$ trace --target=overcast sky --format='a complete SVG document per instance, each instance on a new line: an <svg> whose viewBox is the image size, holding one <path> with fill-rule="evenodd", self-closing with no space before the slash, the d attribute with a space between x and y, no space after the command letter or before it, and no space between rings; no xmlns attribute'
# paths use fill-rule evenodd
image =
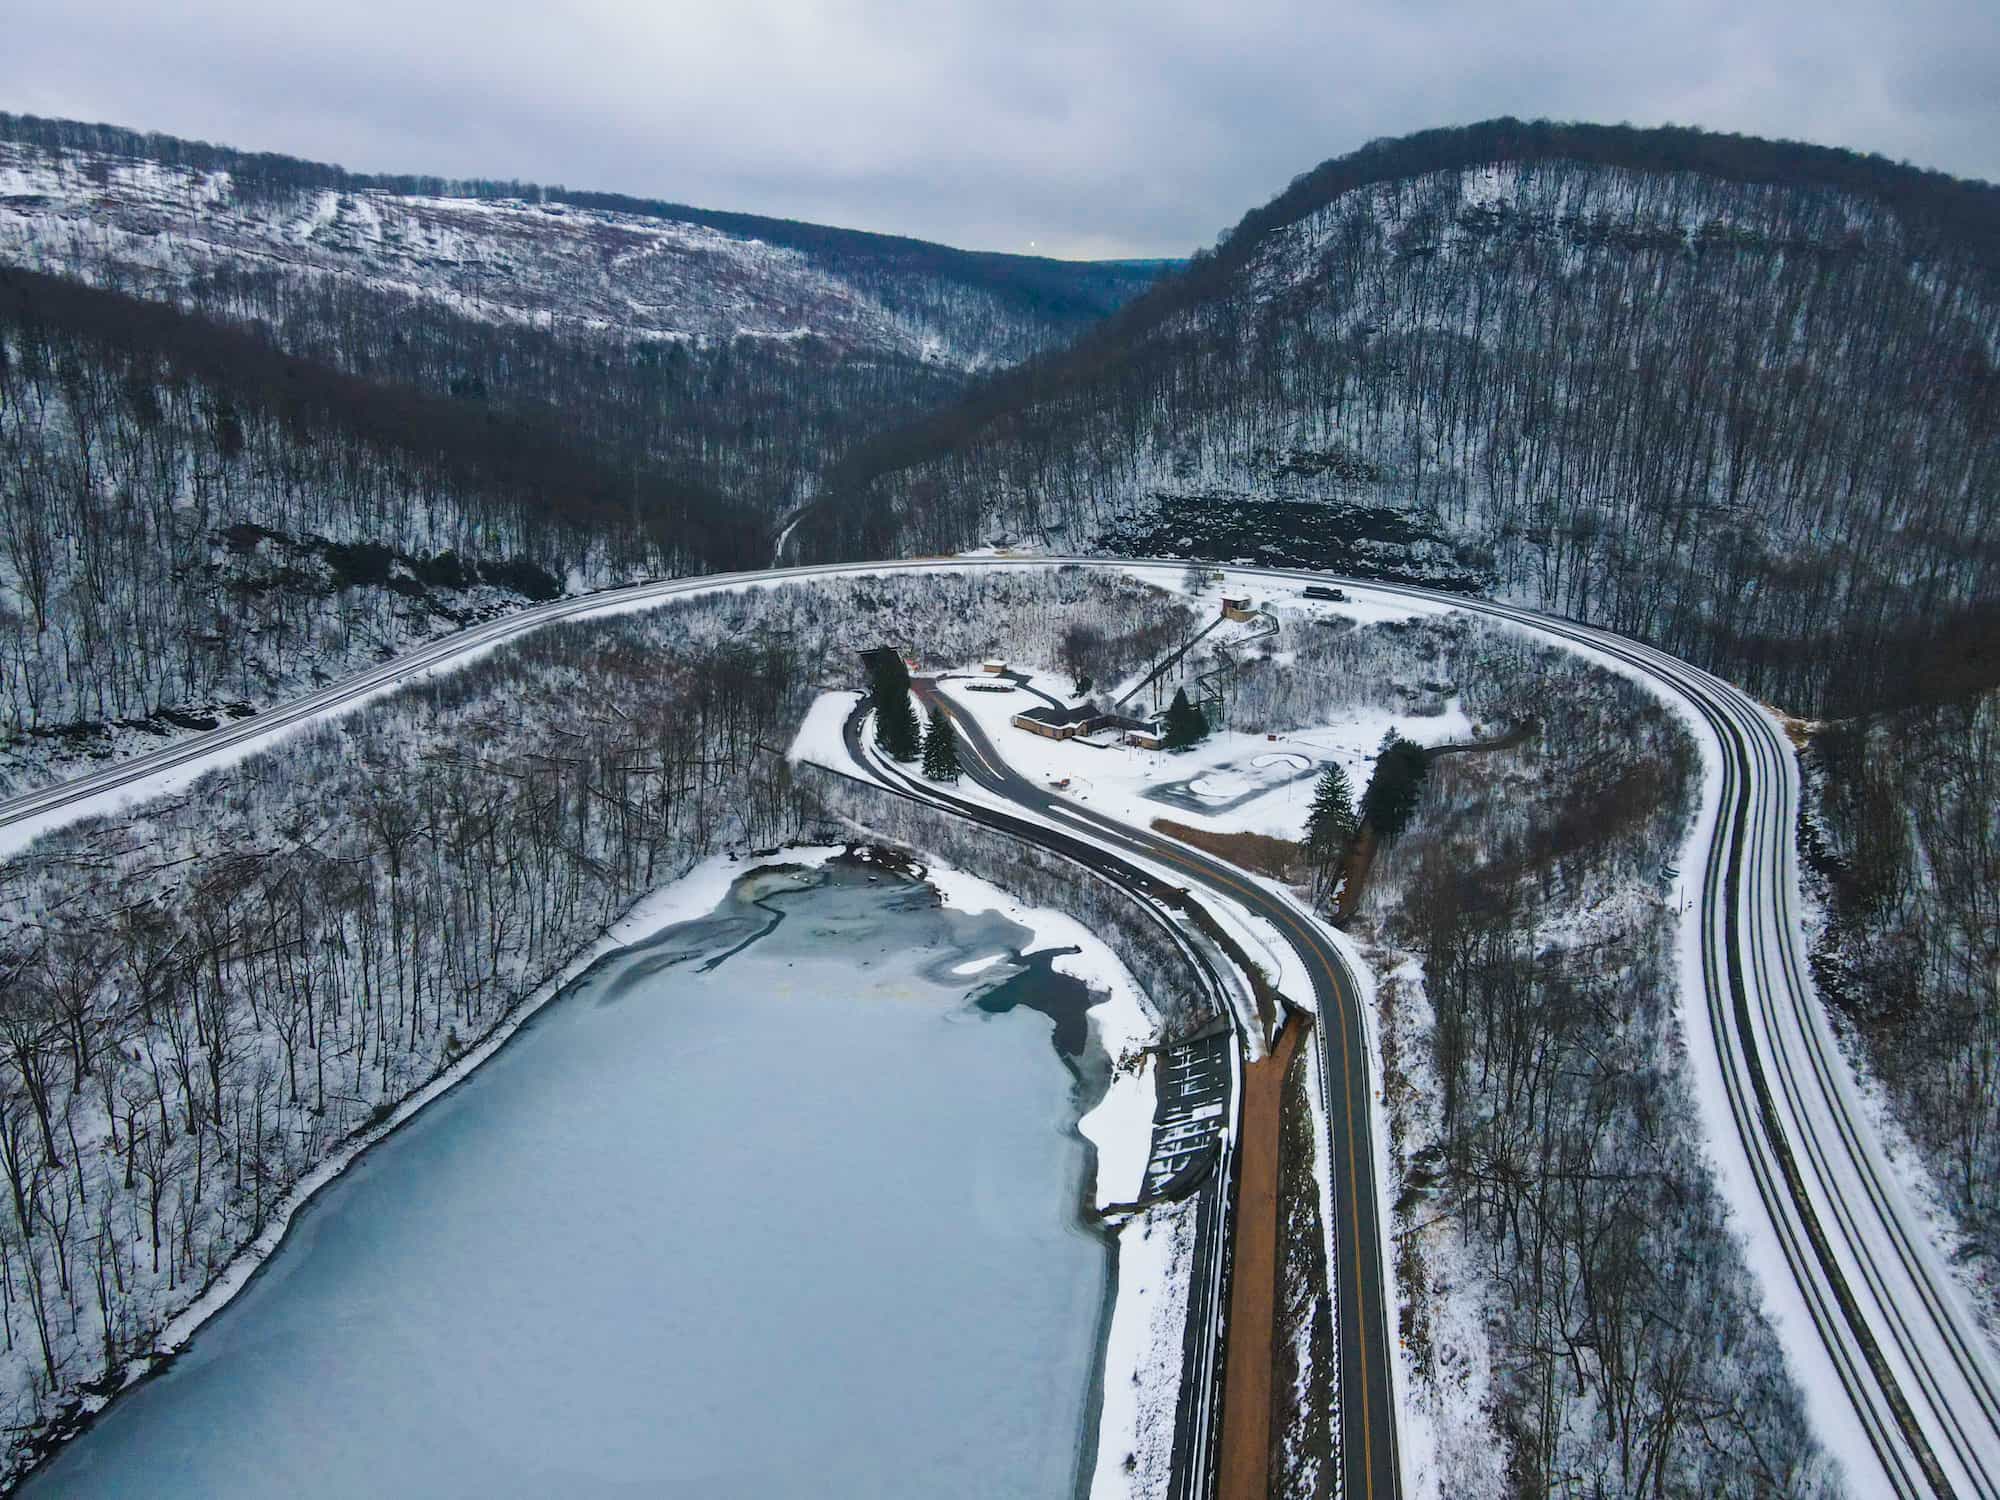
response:
<svg viewBox="0 0 2000 1500"><path fill-rule="evenodd" d="M1068 255L1182 255L1205 243L1300 172L1375 137L1498 115L1688 124L1851 146L1966 175L2000 181L2000 0L1596 0L1375 0L1288 5L1262 0L1121 0L975 5L946 0L572 0L561 6L502 0L350 0L305 7L256 0L15 0L0 36L0 109L98 120L377 170L520 178L903 233L974 247Z"/></svg>

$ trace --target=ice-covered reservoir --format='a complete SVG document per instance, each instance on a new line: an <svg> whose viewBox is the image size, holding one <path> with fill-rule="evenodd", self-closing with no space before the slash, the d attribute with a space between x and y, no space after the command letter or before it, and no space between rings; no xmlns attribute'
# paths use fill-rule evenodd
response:
<svg viewBox="0 0 2000 1500"><path fill-rule="evenodd" d="M166 1373L131 1392L22 1491L44 1496L584 1496L1065 1495L1089 1469L1109 1254L1079 1217L1089 1150L1073 1127L1098 1087L1099 1060L1058 1056L1051 1031L1077 1042L1083 986L1017 956L1030 934L1001 918L940 910L927 886L839 862L818 872L765 872L740 882L710 918L670 928L599 963L465 1083L362 1159L305 1210L274 1259Z"/></svg>

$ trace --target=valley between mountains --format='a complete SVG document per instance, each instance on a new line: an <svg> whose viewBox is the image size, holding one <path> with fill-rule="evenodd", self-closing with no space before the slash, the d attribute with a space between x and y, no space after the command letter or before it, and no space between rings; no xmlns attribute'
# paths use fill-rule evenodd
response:
<svg viewBox="0 0 2000 1500"><path fill-rule="evenodd" d="M544 1493L671 1481L780 1494L2000 1496L2000 931L1995 739L2000 190L1844 151L1698 132L1497 120L1381 142L1322 164L1188 261L1059 262L536 184L382 176L105 126L0 114L0 1401L23 1494L353 1492L342 1453L402 1450L419 1489L519 1484L530 1420ZM753 1460L767 1372L798 1365L799 1429Z"/></svg>

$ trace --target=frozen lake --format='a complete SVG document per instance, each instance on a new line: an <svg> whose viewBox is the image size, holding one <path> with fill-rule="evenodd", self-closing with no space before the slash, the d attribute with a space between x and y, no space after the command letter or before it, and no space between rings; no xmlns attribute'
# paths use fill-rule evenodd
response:
<svg viewBox="0 0 2000 1500"><path fill-rule="evenodd" d="M1075 1044L1083 987L1018 954L1030 934L1003 919L938 910L927 887L840 865L743 880L712 917L670 928L597 964L463 1084L363 1158L307 1208L270 1264L166 1372L121 1399L21 1492L32 1496L579 1496L1070 1495L1092 1460L1098 1351L1110 1263L1105 1242L1079 1222L1089 1151L1073 1126L1098 1086L1101 1059L1060 1057L1053 1034Z"/></svg>

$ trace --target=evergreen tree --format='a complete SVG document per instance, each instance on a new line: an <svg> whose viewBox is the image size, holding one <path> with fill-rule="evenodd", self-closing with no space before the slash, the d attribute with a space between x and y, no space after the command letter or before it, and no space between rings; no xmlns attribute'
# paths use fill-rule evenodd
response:
<svg viewBox="0 0 2000 1500"><path fill-rule="evenodd" d="M1307 820L1305 843L1308 859L1314 870L1316 884L1323 889L1329 882L1358 826L1348 778L1339 765L1329 765L1318 780Z"/></svg>
<svg viewBox="0 0 2000 1500"><path fill-rule="evenodd" d="M1189 702L1184 688L1177 688L1174 698L1165 715L1163 747L1170 750L1185 748L1197 742L1208 733L1209 727L1199 708Z"/></svg>
<svg viewBox="0 0 2000 1500"><path fill-rule="evenodd" d="M922 769L925 777L934 781L955 783L960 775L956 730L950 718L935 704L930 711L928 729L923 742Z"/></svg>
<svg viewBox="0 0 2000 1500"><path fill-rule="evenodd" d="M894 650L884 649L874 653L871 659L874 679L873 692L876 708L876 736L879 744L893 759L906 762L916 759L920 751L921 733L910 693L908 672L899 655Z"/></svg>
<svg viewBox="0 0 2000 1500"><path fill-rule="evenodd" d="M1390 736L1378 756L1369 786L1363 797L1361 815L1383 843L1393 841L1405 828L1414 812L1428 768L1428 758L1422 748L1404 738Z"/></svg>

